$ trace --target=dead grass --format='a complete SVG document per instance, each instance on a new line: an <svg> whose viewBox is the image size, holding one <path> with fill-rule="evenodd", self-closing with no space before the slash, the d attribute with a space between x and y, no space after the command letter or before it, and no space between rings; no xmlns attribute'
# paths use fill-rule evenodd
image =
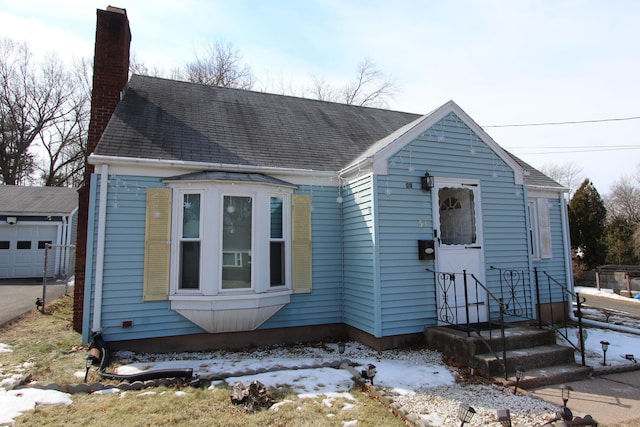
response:
<svg viewBox="0 0 640 427"><path fill-rule="evenodd" d="M342 426L345 422L357 420L357 427L382 426L401 426L406 425L382 405L359 390L351 391L355 401L342 398L328 400L323 396L312 399L300 399L286 387L269 390L270 395L280 404L277 411L266 410L250 413L230 402L231 388L218 385L215 389L185 387L181 389L162 387L108 395L74 394L72 405L38 405L34 411L26 413L16 419L16 426L62 425L69 426L147 426L168 425L211 426ZM83 381L73 374L83 370L85 365L86 347L81 346L81 336L72 330L72 296L67 296L55 301L47 307L47 316L34 311L0 330L0 342L11 346L13 352L0 354L0 370L8 371L29 361L32 378L42 384L77 384ZM349 409L343 409L346 405L354 405ZM96 376L92 374L89 380L95 380Z"/></svg>

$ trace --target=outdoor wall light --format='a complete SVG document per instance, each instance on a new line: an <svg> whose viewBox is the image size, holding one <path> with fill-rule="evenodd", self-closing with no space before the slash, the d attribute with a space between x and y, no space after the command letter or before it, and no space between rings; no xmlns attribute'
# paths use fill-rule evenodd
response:
<svg viewBox="0 0 640 427"><path fill-rule="evenodd" d="M366 379L370 380L371 384L372 386L373 384L373 379L375 376L377 372L376 370L376 366L372 364L367 364L363 367L366 368L361 373L363 378Z"/></svg>
<svg viewBox="0 0 640 427"><path fill-rule="evenodd" d="M434 177L430 175L428 171L426 171L424 175L424 176L421 177L421 189L424 191L430 191L434 186Z"/></svg>
<svg viewBox="0 0 640 427"><path fill-rule="evenodd" d="M606 353L610 344L608 341L603 341L605 340L601 341L600 340L601 347L602 345L603 355L603 366L606 366Z"/></svg>
<svg viewBox="0 0 640 427"><path fill-rule="evenodd" d="M7 224L16 224L17 222L17 217L6 217L6 220Z"/></svg>
<svg viewBox="0 0 640 427"><path fill-rule="evenodd" d="M570 396L570 392L574 390L573 389L570 385L563 384L561 387L561 394L563 402L563 406L566 407Z"/></svg>
<svg viewBox="0 0 640 427"><path fill-rule="evenodd" d="M510 410L508 409L499 409L501 410L497 410L497 421L499 421L503 427L512 427L511 417L510 414Z"/></svg>
<svg viewBox="0 0 640 427"><path fill-rule="evenodd" d="M517 392L518 385L521 379L524 378L525 369L521 366L517 366L516 369L515 375L516 377L516 381L514 389L514 395L518 393Z"/></svg>
<svg viewBox="0 0 640 427"><path fill-rule="evenodd" d="M472 419L476 412L474 408L470 406L465 404L461 404L459 407L458 413L458 417L461 422L460 427L461 427Z"/></svg>

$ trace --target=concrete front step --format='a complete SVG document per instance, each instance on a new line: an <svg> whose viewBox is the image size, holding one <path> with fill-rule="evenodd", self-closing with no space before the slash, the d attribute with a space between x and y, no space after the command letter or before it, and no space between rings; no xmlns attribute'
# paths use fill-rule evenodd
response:
<svg viewBox="0 0 640 427"><path fill-rule="evenodd" d="M551 345L545 345L506 351L507 369L507 373L514 373L517 366L523 366L526 370L542 367L575 363L575 356L572 348L555 344ZM504 374L504 367L501 360L496 360L494 353L485 353L475 355L471 359L478 373L489 376L498 376ZM503 355L501 351L496 353L501 359Z"/></svg>
<svg viewBox="0 0 640 427"><path fill-rule="evenodd" d="M592 368L581 366L575 363L575 356L573 348L556 344L555 332L551 330L509 325L505 329L504 342L500 336L500 330L484 330L479 334L469 334L456 328L448 327L434 327L425 329L425 335L428 347L435 349L465 365L474 368L476 373L511 385L515 384L515 374L516 366L525 367L525 378L520 381L519 387L530 388L588 378L592 373ZM503 363L503 342L506 349L507 370L508 376L506 381ZM494 351L489 351L487 344L489 342Z"/></svg>
<svg viewBox="0 0 640 427"><path fill-rule="evenodd" d="M591 378L593 371L592 367L584 367L575 363L567 363L558 365L535 368L525 370L523 378L518 383L518 388L526 390L531 389L568 382ZM516 379L513 373L507 379L499 376L495 377L496 382L501 383L507 386L515 386Z"/></svg>
<svg viewBox="0 0 640 427"><path fill-rule="evenodd" d="M511 350L535 346L556 344L555 332L551 330L516 326L510 326L505 328L504 344L499 329L485 330L481 331L479 336L475 333L468 334L461 330L450 327L430 327L425 329L425 335L427 346L460 360L468 360L474 355L489 352L488 343L495 352L502 352L503 345L507 350Z"/></svg>

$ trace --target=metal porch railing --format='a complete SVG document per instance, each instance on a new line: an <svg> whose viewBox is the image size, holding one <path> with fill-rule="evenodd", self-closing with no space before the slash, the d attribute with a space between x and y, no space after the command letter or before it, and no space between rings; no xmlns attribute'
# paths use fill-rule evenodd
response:
<svg viewBox="0 0 640 427"><path fill-rule="evenodd" d="M540 282L540 275L537 268L534 268L534 272L536 292L538 303L537 308L538 327L541 328L545 326L551 327L567 341L576 351L580 352L582 366L586 366L584 345L585 341L584 333L582 323L582 304L586 301L580 295L569 290L565 285L561 283L543 270L544 282ZM575 343L569 336L568 330L571 318L568 310L572 309L574 302L576 306L575 316L577 320L578 331ZM553 294L554 290L560 290L562 297L562 311L559 317L560 321L556 323L556 317L554 311L554 307ZM541 286L546 284L547 300L542 301L540 296L541 290ZM542 305L547 306L548 322L543 321Z"/></svg>
<svg viewBox="0 0 640 427"><path fill-rule="evenodd" d="M465 270L461 272L442 272L426 269L434 274L436 293L441 298L436 298L437 304L436 310L438 323L451 325L466 331L468 338L472 335L479 337L502 364L506 375L508 362L506 357L505 342L505 316L511 321L518 319L534 322L537 316L538 327L550 326L581 354L582 365L585 366L584 344L581 317L581 306L584 300L546 272L542 272L546 280L547 291L545 301L541 299L541 285L537 268L533 270L535 283L535 302L529 282L531 276L529 270L520 270L506 269L492 266L489 268L499 273L499 287L493 292L476 277ZM578 333L579 345L574 344L568 333L568 303L567 296L571 296L577 302ZM563 321L559 328L554 322L554 289L560 289L562 294ZM547 307L549 322L545 325L543 321L542 309L543 304ZM502 348L502 358L496 352L494 343L499 340ZM463 293L457 288L463 285ZM464 313L464 322L459 318ZM533 307L537 307L535 317ZM480 333L484 331L488 331L484 336ZM493 333L499 330L499 336ZM486 317L486 321L480 320Z"/></svg>

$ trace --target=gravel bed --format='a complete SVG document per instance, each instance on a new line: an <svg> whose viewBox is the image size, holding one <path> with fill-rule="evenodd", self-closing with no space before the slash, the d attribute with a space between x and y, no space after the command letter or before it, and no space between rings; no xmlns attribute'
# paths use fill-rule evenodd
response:
<svg viewBox="0 0 640 427"><path fill-rule="evenodd" d="M375 389L391 407L417 425L434 426L459 426L458 409L461 404L470 405L477 411L469 425L500 426L495 412L499 409L510 409L513 425L532 426L540 426L553 419L559 407L539 399L522 394L513 395L513 390L498 385L477 383L471 383L464 381L458 372L459 381L454 384L435 387L424 387L407 394L399 394L389 388L377 387ZM118 352L119 361L140 360L194 359L198 360L222 358L242 359L247 358L294 358L302 356L322 360L335 360L337 353L335 343L320 343L313 345L278 346L259 348L236 352L228 351L200 352L172 354L137 354L126 352ZM359 360L402 360L418 365L434 365L456 372L455 368L447 365L442 359L441 353L425 349L397 349L377 351L357 342L349 342L344 357L354 361Z"/></svg>
<svg viewBox="0 0 640 427"><path fill-rule="evenodd" d="M465 384L454 384L456 385L443 386L432 389L419 390L415 395L387 395L392 402L392 407L400 409L404 414L413 414L427 425L442 426L458 426L460 422L457 416L460 403L470 405L477 411L472 420L472 425L499 425L496 413L498 409L509 409L513 425L520 425L530 426L541 425L553 419L558 408L544 401L524 395L514 395L512 390L493 385Z"/></svg>

